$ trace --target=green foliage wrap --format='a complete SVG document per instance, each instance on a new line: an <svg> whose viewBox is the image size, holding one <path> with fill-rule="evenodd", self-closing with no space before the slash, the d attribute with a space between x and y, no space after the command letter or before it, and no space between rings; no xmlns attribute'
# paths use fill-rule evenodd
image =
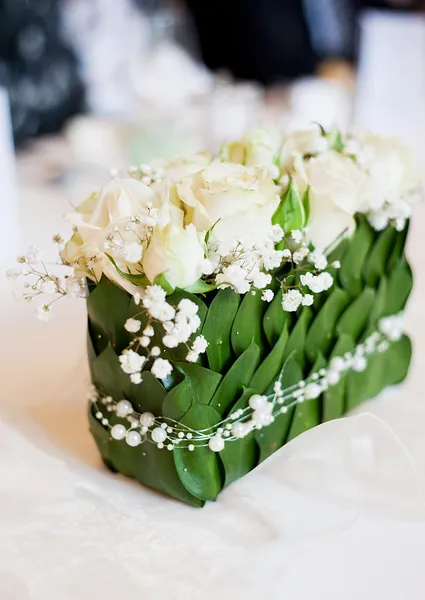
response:
<svg viewBox="0 0 425 600"><path fill-rule="evenodd" d="M404 252L407 231L398 232L390 226L381 232L375 232L364 217L359 216L355 233L331 254L341 261L341 269L333 271L335 283L329 291L318 295L313 306L301 308L296 314L284 313L280 307L281 294L277 293L271 305L261 301L259 292L242 298L229 289L207 293L201 297L178 290L167 299L173 305L183 297L188 297L198 304L203 333L211 345L199 364L186 363L181 349L166 350L163 355L173 363L173 373L163 384L150 373L145 373L141 384L133 385L119 366L118 355L130 340L123 323L135 313L135 306L129 295L104 278L90 290L88 301L88 353L93 384L116 400L127 398L138 412L150 411L157 416L170 417L196 429L213 426L234 410L246 407L252 393L270 393L277 376L284 365L282 384L287 387L326 365L330 358L349 351L375 329L380 318L398 313L404 308L412 287L412 274ZM214 500L223 488L248 472L287 442L315 425L340 416L360 403L375 396L388 386L400 383L406 377L411 357L411 341L404 335L385 352L372 355L365 372L349 374L317 399L303 403L278 416L272 425L252 432L244 438L229 442L221 452L211 452L209 448L162 450L148 442L132 447L111 438L109 431L98 422L90 407L89 416L90 428L105 464L112 470L136 479L145 485L195 506L202 506L208 500ZM112 425L121 421L113 412L110 421Z"/></svg>

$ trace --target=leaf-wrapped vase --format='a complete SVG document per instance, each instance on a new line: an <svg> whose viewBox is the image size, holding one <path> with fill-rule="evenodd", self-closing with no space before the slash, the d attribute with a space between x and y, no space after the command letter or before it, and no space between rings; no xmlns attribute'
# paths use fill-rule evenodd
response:
<svg viewBox="0 0 425 600"><path fill-rule="evenodd" d="M355 233L339 243L328 258L328 263L340 262L340 268L331 270L335 284L326 292L316 295L312 306L303 306L293 313L282 311L282 293L276 273L270 287L276 292L271 304L262 301L260 291L240 295L229 288L198 294L177 290L166 299L175 307L182 298L190 298L198 307L202 333L209 342L206 354L196 363L187 362L185 348L164 349L163 355L173 366L173 373L161 382L149 371L143 374L141 383L134 385L120 367L119 355L129 344L130 336L123 325L139 311L133 297L105 277L89 286L88 307L88 352L92 381L106 400L100 407L92 401L89 406L90 428L105 464L109 469L135 479L142 484L194 506L200 506L215 499L224 488L243 476L296 436L321 423L340 417L389 386L400 383L406 377L411 357L411 342L404 334L381 351L369 354L365 370L348 372L341 380L318 396L292 405L287 411L283 411L267 426L253 430L243 437L226 442L221 450L213 452L207 444L195 448L184 445L155 444L150 438L134 445L111 436L111 426L129 423L109 406L108 400L127 400L136 415L150 414L168 424L177 423L188 430L203 431L213 429L231 415L247 409L251 396L272 394L278 377L283 389L291 389L302 381L326 368L334 357L344 356L360 345L376 330L381 318L399 314L404 308L412 287L412 274L405 256L405 246L408 227L398 232L391 224L377 233L363 216L357 215Z"/></svg>

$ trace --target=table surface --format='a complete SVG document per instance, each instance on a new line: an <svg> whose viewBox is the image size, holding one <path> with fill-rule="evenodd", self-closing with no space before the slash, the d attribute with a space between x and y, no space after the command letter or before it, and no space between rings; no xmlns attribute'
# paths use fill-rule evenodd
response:
<svg viewBox="0 0 425 600"><path fill-rule="evenodd" d="M408 251L417 278L407 317L407 328L414 341L414 358L410 376L404 385L390 390L358 409L352 416L317 427L289 443L249 475L223 492L218 501L198 510L173 501L103 469L86 422L86 391L89 379L85 353L85 309L83 301L60 302L50 324L38 323L29 307L15 302L5 281L0 285L1 361L0 404L0 599L5 600L85 600L141 597L178 599L253 598L296 600L319 598L330 600L422 599L425 587L425 442L425 406L422 388L425 347L425 276L423 268L425 204L415 211ZM53 184L21 187L19 196L22 237L44 247L61 225L61 217L77 193ZM13 260L6 250L1 261Z"/></svg>

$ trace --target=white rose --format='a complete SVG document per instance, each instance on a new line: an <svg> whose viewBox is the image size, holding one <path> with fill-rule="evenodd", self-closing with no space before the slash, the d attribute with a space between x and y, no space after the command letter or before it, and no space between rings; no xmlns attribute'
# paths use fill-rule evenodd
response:
<svg viewBox="0 0 425 600"><path fill-rule="evenodd" d="M206 167L211 163L211 155L207 153L200 153L191 158L178 157L170 161L163 166L163 179L176 183L180 182L183 178L194 174L200 171Z"/></svg>
<svg viewBox="0 0 425 600"><path fill-rule="evenodd" d="M186 222L194 224L197 230L205 232L215 225L211 238L223 244L233 244L236 240L251 245L268 239L272 226L271 219L279 203L279 199L276 188L267 169L250 168L237 164L215 161L208 167L194 176L183 180L177 187L180 198L185 205Z"/></svg>
<svg viewBox="0 0 425 600"><path fill-rule="evenodd" d="M140 268L136 268L142 257L146 244L142 241L146 233L158 222L164 225L172 221L183 222L183 212L174 204L179 203L174 187L174 193L168 184L157 184L151 188L133 178L111 180L100 193L93 195L79 206L74 213L70 213L67 218L76 228L76 233L66 245L62 253L62 258L66 263L76 267L78 274L93 275L98 281L103 274L130 292L135 292L135 286L123 279L108 258L107 254L111 255L122 270L140 273ZM129 218L138 216L138 222L128 227Z"/></svg>
<svg viewBox="0 0 425 600"><path fill-rule="evenodd" d="M266 129L257 129L247 133L240 141L224 144L222 151L222 156L227 161L251 166L266 167L272 170L275 166L275 160L279 153L282 143L282 136L278 130L274 129L270 130Z"/></svg>
<svg viewBox="0 0 425 600"><path fill-rule="evenodd" d="M366 209L379 210L387 202L391 203L396 202L413 193L419 186L421 182L421 175L415 168L410 149L398 138L375 135L371 133L366 133L349 141L349 145L355 149L353 153L361 168L369 174L371 179L371 187L370 204Z"/></svg>
<svg viewBox="0 0 425 600"><path fill-rule="evenodd" d="M317 125L310 129L288 133L285 137L280 156L280 162L281 168L289 171L294 167L294 162L298 157L302 157L306 155L313 155L320 154L328 150L328 140L322 135L321 130Z"/></svg>
<svg viewBox="0 0 425 600"><path fill-rule="evenodd" d="M186 288L192 285L201 277L204 258L204 247L202 237L198 233L193 225L189 225L184 228L172 223L162 228L157 226L154 230L151 241L145 253L143 261L143 269L149 280L153 282L157 275L164 273L169 283L175 287Z"/></svg>
<svg viewBox="0 0 425 600"><path fill-rule="evenodd" d="M342 234L346 232L350 233L355 226L353 216L356 212L363 211L365 206L369 202L370 192L370 182L368 176L349 158L335 152L328 152L306 161L297 160L295 164L296 171L294 179L302 195L307 187L310 186L310 205L309 236L314 245L320 250L324 250Z"/></svg>

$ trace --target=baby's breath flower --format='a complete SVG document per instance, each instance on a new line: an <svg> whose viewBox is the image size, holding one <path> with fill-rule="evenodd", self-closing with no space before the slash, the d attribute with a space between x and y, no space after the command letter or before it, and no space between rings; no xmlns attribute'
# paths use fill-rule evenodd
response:
<svg viewBox="0 0 425 600"><path fill-rule="evenodd" d="M293 240L297 243L301 243L303 238L303 234L301 230L294 230L291 232L291 236Z"/></svg>
<svg viewBox="0 0 425 600"><path fill-rule="evenodd" d="M128 332L132 333L136 333L140 330L141 324L142 323L138 320L133 318L128 318L124 326L124 327Z"/></svg>
<svg viewBox="0 0 425 600"><path fill-rule="evenodd" d="M270 289L267 289L263 291L261 298L263 301L270 302L273 300L274 296L274 292Z"/></svg>
<svg viewBox="0 0 425 600"><path fill-rule="evenodd" d="M299 307L302 301L303 297L299 290L290 290L282 295L282 307L284 311L291 312L295 312Z"/></svg>
<svg viewBox="0 0 425 600"><path fill-rule="evenodd" d="M158 379L165 379L169 375L170 375L172 371L172 367L169 361L161 358L157 358L154 362L151 368L151 373Z"/></svg>

